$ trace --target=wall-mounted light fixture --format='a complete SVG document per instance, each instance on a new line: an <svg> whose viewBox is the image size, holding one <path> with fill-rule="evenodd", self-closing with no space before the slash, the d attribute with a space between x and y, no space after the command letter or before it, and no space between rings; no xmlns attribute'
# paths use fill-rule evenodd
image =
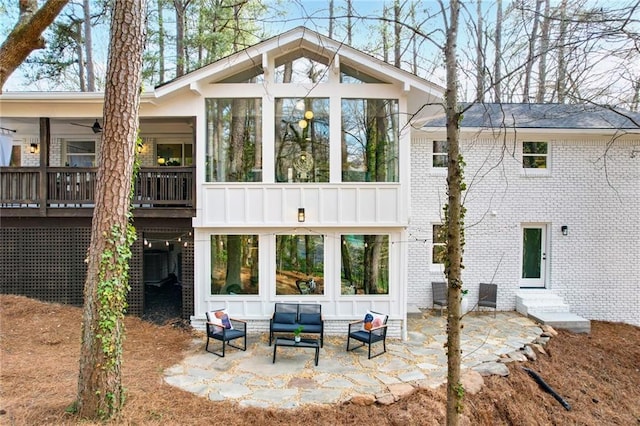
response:
<svg viewBox="0 0 640 426"><path fill-rule="evenodd" d="M143 152L145 147L144 143L140 143L138 144L137 145L137 153L139 154Z"/></svg>
<svg viewBox="0 0 640 426"><path fill-rule="evenodd" d="M567 225L563 225L562 227L561 225L561 231L563 236L567 236L568 234L568 227Z"/></svg>
<svg viewBox="0 0 640 426"><path fill-rule="evenodd" d="M298 208L298 222L305 222L305 209L303 208Z"/></svg>
<svg viewBox="0 0 640 426"><path fill-rule="evenodd" d="M31 143L29 149L30 153L34 154L38 152L38 144L34 143Z"/></svg>

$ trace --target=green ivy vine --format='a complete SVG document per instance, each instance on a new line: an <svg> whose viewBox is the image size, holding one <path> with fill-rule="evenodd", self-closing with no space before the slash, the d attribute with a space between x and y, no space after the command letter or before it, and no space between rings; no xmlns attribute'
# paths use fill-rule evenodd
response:
<svg viewBox="0 0 640 426"><path fill-rule="evenodd" d="M441 240L445 242L448 246L449 241L448 234L448 228L450 217L449 205L448 203L443 206L444 218L444 226L440 228L442 233L440 236ZM460 227L460 232L461 256L464 251L465 241L465 232L464 223L467 209L461 204L460 213L460 217L458 223ZM459 154L457 164L461 179L460 184L460 188L461 192L466 191L467 187L464 181L464 168L466 164L461 154ZM444 256L443 263L444 261L444 268L445 276L449 276L451 265L450 260L448 256ZM464 295L469 290L462 290L462 281L452 283L452 288L460 288ZM460 267L464 270L464 265L461 263Z"/></svg>
<svg viewBox="0 0 640 426"><path fill-rule="evenodd" d="M122 355L123 339L124 333L115 333L117 326L123 321L127 306L127 295L130 289L129 280L129 263L132 256L131 248L137 237L135 228L132 224L131 206L127 214L127 223L124 227L118 224L112 226L109 235L105 231L106 245L100 257L98 273L97 295L98 303L98 330L95 337L100 341L104 361L100 368L106 371L114 371L119 365ZM138 156L138 148L142 143L141 138L136 138L132 178L130 187L129 200L133 197L135 184L140 167ZM117 401L114 392L108 392L105 396L109 412L113 412L116 402L124 403L124 392L121 392L121 401ZM108 414L101 410L103 417Z"/></svg>

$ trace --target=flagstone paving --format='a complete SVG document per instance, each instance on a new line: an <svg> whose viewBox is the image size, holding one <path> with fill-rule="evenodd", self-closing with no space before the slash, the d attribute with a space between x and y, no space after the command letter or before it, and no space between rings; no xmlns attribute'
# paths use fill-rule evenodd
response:
<svg viewBox="0 0 640 426"><path fill-rule="evenodd" d="M243 406L285 408L294 408L306 404L333 404L348 400L355 395L384 393L389 385L420 382L422 386L437 387L446 381L447 359L443 344L446 340L446 319L427 311L422 318L408 318L408 339L404 341L397 339L387 339L387 353L367 360L366 346L346 353L346 336L325 336L324 347L320 349L319 366L314 365L313 350L291 348L278 351L276 363L272 363L273 347L268 346L268 335L248 335L246 352L228 347L224 359L204 351L205 337L194 342L194 353L184 358L180 363L165 370L165 381L169 384L215 401L232 400ZM486 362L494 362L502 355L518 349L538 338L543 332L534 322L515 312L497 312L495 319L492 312L468 315L463 319L464 326L461 340L463 352L462 368L472 368Z"/></svg>

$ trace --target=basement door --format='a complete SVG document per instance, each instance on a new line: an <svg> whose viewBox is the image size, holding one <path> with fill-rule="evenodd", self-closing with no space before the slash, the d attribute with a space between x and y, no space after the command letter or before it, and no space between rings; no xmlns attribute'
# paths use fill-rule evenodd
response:
<svg viewBox="0 0 640 426"><path fill-rule="evenodd" d="M522 257L521 261L522 265L520 287L537 288L544 288L546 281L546 261L547 257L546 248L546 225L525 225L522 229Z"/></svg>

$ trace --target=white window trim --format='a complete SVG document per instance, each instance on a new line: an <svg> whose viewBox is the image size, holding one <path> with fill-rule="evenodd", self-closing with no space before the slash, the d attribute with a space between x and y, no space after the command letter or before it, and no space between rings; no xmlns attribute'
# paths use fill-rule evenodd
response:
<svg viewBox="0 0 640 426"><path fill-rule="evenodd" d="M523 140L519 142L521 164L521 168L520 175L527 177L551 176L552 160L552 142L548 140ZM525 156L523 149L523 144L526 142L545 142L547 145L546 164L546 168L527 168L523 166L523 160Z"/></svg>
<svg viewBox="0 0 640 426"><path fill-rule="evenodd" d="M431 224L431 239L429 248L430 248L429 252L430 266L430 272L444 272L444 263L433 263L433 250L436 245L446 247L446 243L435 243L436 238L433 232L433 226L439 225L444 227L444 223L435 223L435 222Z"/></svg>

